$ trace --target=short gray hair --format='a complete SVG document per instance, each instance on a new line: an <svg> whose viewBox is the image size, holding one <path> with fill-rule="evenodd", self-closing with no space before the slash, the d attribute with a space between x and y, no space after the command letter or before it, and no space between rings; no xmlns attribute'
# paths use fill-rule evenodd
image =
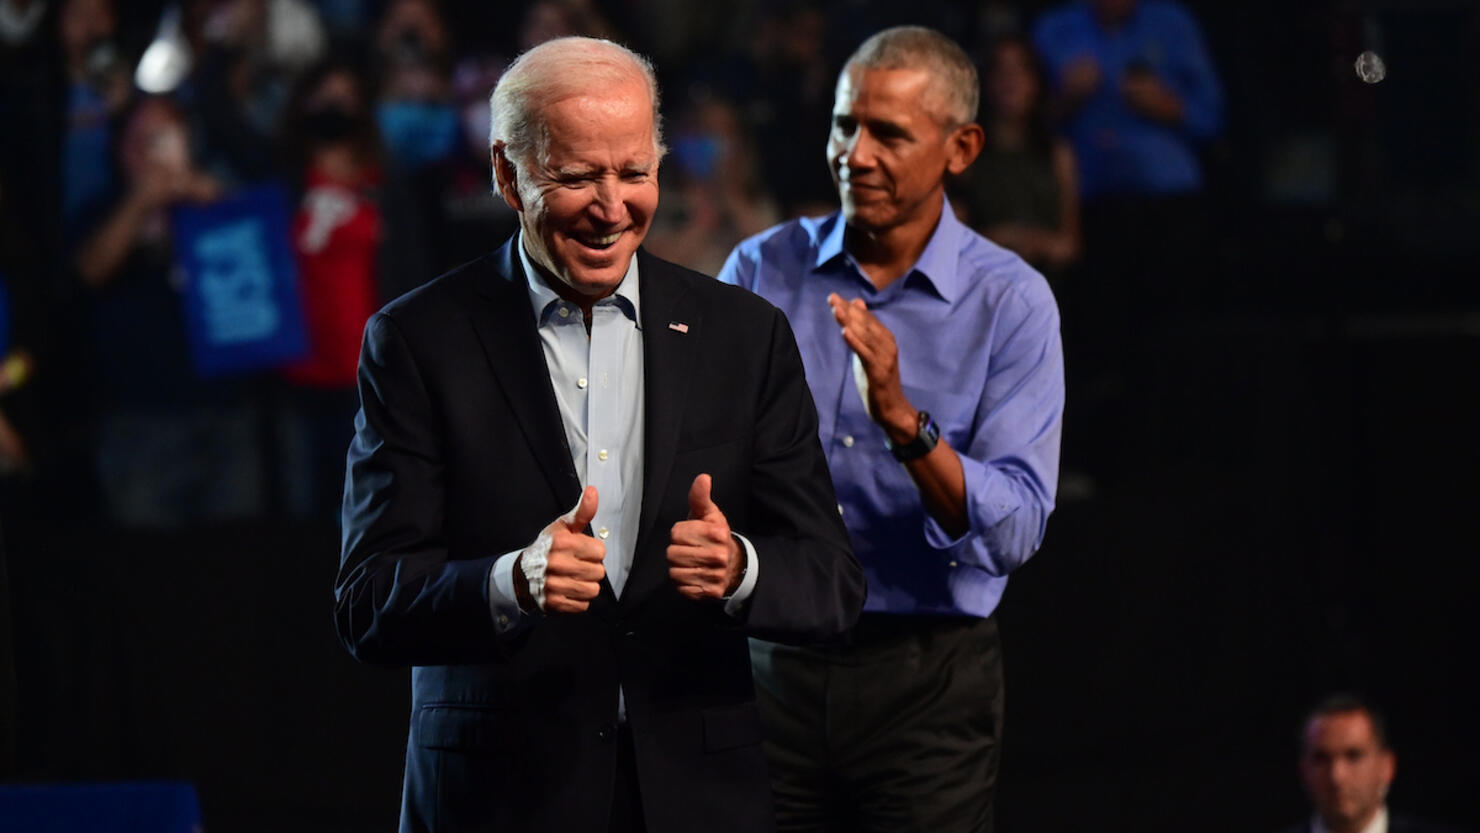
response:
<svg viewBox="0 0 1480 833"><path fill-rule="evenodd" d="M939 114L948 125L954 127L975 121L979 104L979 82L976 67L962 48L952 39L934 29L918 26L900 26L881 31L868 38L849 58L843 69L844 75L854 69L923 69L930 73L932 80L931 87L945 107Z"/></svg>
<svg viewBox="0 0 1480 833"><path fill-rule="evenodd" d="M527 167L535 161L545 159L549 143L541 110L546 103L625 81L637 75L645 81L651 99L655 154L660 158L666 151L662 139L659 90L653 66L646 58L622 45L603 39L584 37L563 37L546 41L521 54L505 71L490 96L490 147L503 143L505 155L518 166Z"/></svg>

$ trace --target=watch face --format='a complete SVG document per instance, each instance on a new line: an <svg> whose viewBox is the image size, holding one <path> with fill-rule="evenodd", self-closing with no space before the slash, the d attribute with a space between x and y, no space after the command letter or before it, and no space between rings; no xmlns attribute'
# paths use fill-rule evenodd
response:
<svg viewBox="0 0 1480 833"><path fill-rule="evenodd" d="M932 449L938 440L939 434L939 429L930 416L928 412L921 411L920 416L920 426L919 437L927 442L929 447Z"/></svg>
<svg viewBox="0 0 1480 833"><path fill-rule="evenodd" d="M930 452L938 443L939 430L927 412L921 410L918 417L918 427L916 436L908 443L897 446L889 444L890 451L896 459L902 462L907 462L924 456Z"/></svg>

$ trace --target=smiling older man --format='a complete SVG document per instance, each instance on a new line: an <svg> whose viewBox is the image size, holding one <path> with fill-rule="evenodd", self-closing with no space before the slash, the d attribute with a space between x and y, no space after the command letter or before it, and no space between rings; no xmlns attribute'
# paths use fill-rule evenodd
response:
<svg viewBox="0 0 1480 833"><path fill-rule="evenodd" d="M361 410L349 459L336 613L340 636L354 656L372 663L413 665L413 702L401 831L538 830L765 831L773 824L745 636L803 642L836 636L857 619L865 584L840 523L796 344L782 313L754 296L649 256L640 246L658 203L657 168L663 152L652 69L638 56L610 42L568 37L535 47L512 64L493 93L492 161L499 193L520 216L521 232L499 250L391 303L368 324L360 368Z"/></svg>
<svg viewBox="0 0 1480 833"><path fill-rule="evenodd" d="M778 303L796 326L843 517L867 576L870 594L865 614L844 645L801 649L756 640L752 649L782 830L989 831L992 825L1003 702L1001 653L994 613L1011 573L1038 549L1054 502L1064 390L1058 311L1045 279L1018 258L957 222L945 199L944 180L967 169L983 145L983 131L975 122L979 83L969 57L947 36L922 27L896 27L867 39L839 75L827 152L842 211L780 225L737 246L719 277Z"/></svg>

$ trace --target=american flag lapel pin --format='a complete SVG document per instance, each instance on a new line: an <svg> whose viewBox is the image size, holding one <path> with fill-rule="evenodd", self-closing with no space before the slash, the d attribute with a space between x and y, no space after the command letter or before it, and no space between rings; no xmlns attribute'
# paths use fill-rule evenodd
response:
<svg viewBox="0 0 1480 833"><path fill-rule="evenodd" d="M678 322L669 322L668 328L681 334L685 334L689 331L689 327L686 323Z"/></svg>

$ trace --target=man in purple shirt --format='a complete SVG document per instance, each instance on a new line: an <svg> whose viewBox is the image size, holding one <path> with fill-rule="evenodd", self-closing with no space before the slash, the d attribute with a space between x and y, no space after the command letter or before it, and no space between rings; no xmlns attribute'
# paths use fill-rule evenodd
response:
<svg viewBox="0 0 1480 833"><path fill-rule="evenodd" d="M1053 507L1064 391L1058 310L1045 279L1016 256L966 228L947 207L943 181L969 167L984 142L975 118L979 90L975 69L958 45L929 28L901 27L875 34L853 54L838 80L828 152L843 211L779 225L739 245L719 277L761 294L786 312L798 339L844 521L869 582L865 614L842 644L798 649L752 640L751 647L781 830L991 830L1002 717L1001 649L993 616L1011 572L1036 551Z"/></svg>

